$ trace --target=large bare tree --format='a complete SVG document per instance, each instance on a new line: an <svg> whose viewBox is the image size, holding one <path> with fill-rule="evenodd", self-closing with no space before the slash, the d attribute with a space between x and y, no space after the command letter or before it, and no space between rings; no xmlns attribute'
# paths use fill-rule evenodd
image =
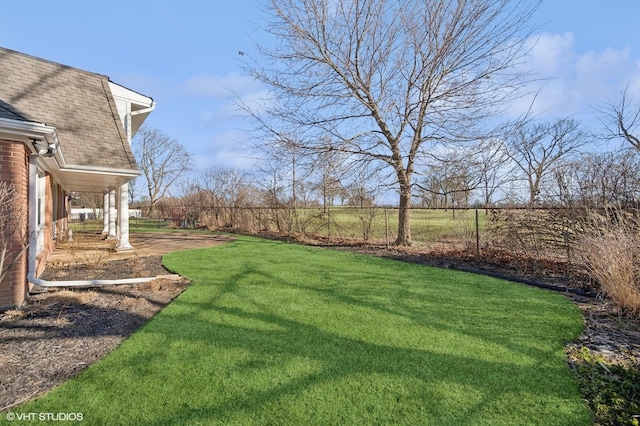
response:
<svg viewBox="0 0 640 426"><path fill-rule="evenodd" d="M138 161L138 165L142 172L149 199L149 214L152 214L156 203L165 196L178 179L191 169L191 155L183 145L177 140L169 137L157 129L144 127L138 131L132 143L133 152Z"/></svg>
<svg viewBox="0 0 640 426"><path fill-rule="evenodd" d="M578 154L580 148L590 142L589 138L586 132L582 130L580 124L576 119L563 118L548 122L526 122L512 129L506 139L507 155L526 181L528 193L527 195L530 206L540 201L541 187L543 180L558 163L563 160L568 160L571 155Z"/></svg>
<svg viewBox="0 0 640 426"><path fill-rule="evenodd" d="M640 103L634 103L633 98L628 94L628 87L621 93L619 101L610 101L607 107L603 108L604 117L603 121L608 132L608 137L621 138L627 141L631 146L640 151Z"/></svg>
<svg viewBox="0 0 640 426"><path fill-rule="evenodd" d="M295 136L295 143L306 153L339 151L361 161L374 163L393 171L393 181L399 196L398 245L411 245L410 211L414 173L425 153L435 149L435 145L479 138L480 123L503 107L524 80L525 74L515 70L526 53L525 44L529 19L540 3L536 0L283 0L267 0L270 19L266 30L275 37L275 48L260 46L261 60L246 63L251 74L269 87L272 96L258 107L248 108L266 133Z"/></svg>

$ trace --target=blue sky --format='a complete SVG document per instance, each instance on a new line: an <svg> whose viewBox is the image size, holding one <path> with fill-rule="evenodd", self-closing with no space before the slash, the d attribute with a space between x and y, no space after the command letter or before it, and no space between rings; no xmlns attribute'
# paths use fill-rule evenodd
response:
<svg viewBox="0 0 640 426"><path fill-rule="evenodd" d="M230 101L231 91L250 99L264 89L242 73L238 51L253 52L253 39L260 41L265 36L257 28L262 14L259 1L243 0L214 1L176 0L120 0L98 1L64 0L0 0L0 46L67 65L107 75L115 82L154 98L158 106L146 123L181 141L194 155L196 171L215 166L249 167L251 163L242 147L248 125L237 118ZM545 0L535 17L539 39L533 50L531 67L545 81L536 103L537 112L550 117L575 116L591 127L598 124L592 108L617 97L628 83L635 98L640 100L640 30L637 26L640 9L640 0ZM529 104L523 100L513 111Z"/></svg>

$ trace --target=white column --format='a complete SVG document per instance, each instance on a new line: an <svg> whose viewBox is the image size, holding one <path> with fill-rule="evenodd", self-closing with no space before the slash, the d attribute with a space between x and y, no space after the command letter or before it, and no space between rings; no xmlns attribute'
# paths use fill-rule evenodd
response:
<svg viewBox="0 0 640 426"><path fill-rule="evenodd" d="M107 239L117 239L116 230L116 192L113 188L109 192L109 219L108 234Z"/></svg>
<svg viewBox="0 0 640 426"><path fill-rule="evenodd" d="M37 226L37 210L38 206L37 199L37 181L38 177L37 172L37 167L36 163L37 157L36 155L30 155L28 168L29 178L28 205L28 233L29 237L28 256L28 271L29 279L36 277L37 271L37 264L36 260L38 255L37 248Z"/></svg>
<svg viewBox="0 0 640 426"><path fill-rule="evenodd" d="M103 207L102 211L103 217L103 226L102 235L104 236L108 235L109 227L109 192L105 191L103 195Z"/></svg>
<svg viewBox="0 0 640 426"><path fill-rule="evenodd" d="M119 189L118 221L118 232L119 240L115 250L120 251L130 251L134 248L130 245L129 238L129 218L128 195L128 183L124 183Z"/></svg>

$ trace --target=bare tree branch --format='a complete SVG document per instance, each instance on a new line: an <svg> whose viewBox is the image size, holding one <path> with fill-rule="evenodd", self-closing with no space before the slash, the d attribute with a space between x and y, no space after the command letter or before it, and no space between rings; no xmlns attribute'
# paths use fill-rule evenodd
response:
<svg viewBox="0 0 640 426"><path fill-rule="evenodd" d="M16 201L17 193L14 185L5 181L0 181L0 282L3 281L13 266L21 259L22 255L28 248L28 237L26 228L24 226L26 212L18 206Z"/></svg>
<svg viewBox="0 0 640 426"><path fill-rule="evenodd" d="M580 124L577 120L564 118L551 122L527 122L520 125L505 138L508 157L522 173L527 183L529 203L533 204L539 201L542 181L558 162L578 153L579 149L590 142L588 135L580 128Z"/></svg>
<svg viewBox="0 0 640 426"><path fill-rule="evenodd" d="M150 206L150 213L152 212L156 203L166 195L175 182L191 168L191 156L184 146L175 139L170 138L157 129L142 128L137 133L133 141L132 146L145 180Z"/></svg>
<svg viewBox="0 0 640 426"><path fill-rule="evenodd" d="M608 105L600 111L604 117L601 120L604 124L610 138L621 138L626 141L634 148L640 150L640 104L633 102L633 98L628 93L628 86L621 94L619 100L615 101L610 100Z"/></svg>
<svg viewBox="0 0 640 426"><path fill-rule="evenodd" d="M259 47L264 62L247 63L248 72L269 87L271 96L258 108L244 108L256 119L265 135L295 134L300 147L318 155L326 150L323 140L332 139L331 150L351 155L356 159L380 162L393 171L400 198L400 207L397 245L411 245L409 218L413 179L421 154L435 145L477 140L486 135L485 120L496 115L512 99L528 76L516 70L525 55L526 24L539 4L538 0L476 0L454 2L443 0L401 0L392 2L381 0L269 0L268 7L272 20L266 30L278 40L275 48Z"/></svg>

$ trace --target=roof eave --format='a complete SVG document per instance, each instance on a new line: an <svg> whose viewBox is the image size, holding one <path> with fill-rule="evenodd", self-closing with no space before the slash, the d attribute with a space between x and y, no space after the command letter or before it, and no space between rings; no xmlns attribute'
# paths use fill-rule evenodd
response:
<svg viewBox="0 0 640 426"><path fill-rule="evenodd" d="M55 134L55 128L42 123L22 120L17 120L4 118L0 118L0 134L2 134L14 136L20 139L42 139L47 137L52 138Z"/></svg>
<svg viewBox="0 0 640 426"><path fill-rule="evenodd" d="M36 150L32 142L36 140L44 140L47 144L55 146L55 154L51 157L39 157L38 162L40 166L52 175L57 182L68 192L74 191L83 192L100 192L113 189L136 178L141 172L137 169L115 168L71 164L67 164L58 140L56 129L43 123L0 118L0 137L5 137L25 144L31 154L36 154Z"/></svg>

